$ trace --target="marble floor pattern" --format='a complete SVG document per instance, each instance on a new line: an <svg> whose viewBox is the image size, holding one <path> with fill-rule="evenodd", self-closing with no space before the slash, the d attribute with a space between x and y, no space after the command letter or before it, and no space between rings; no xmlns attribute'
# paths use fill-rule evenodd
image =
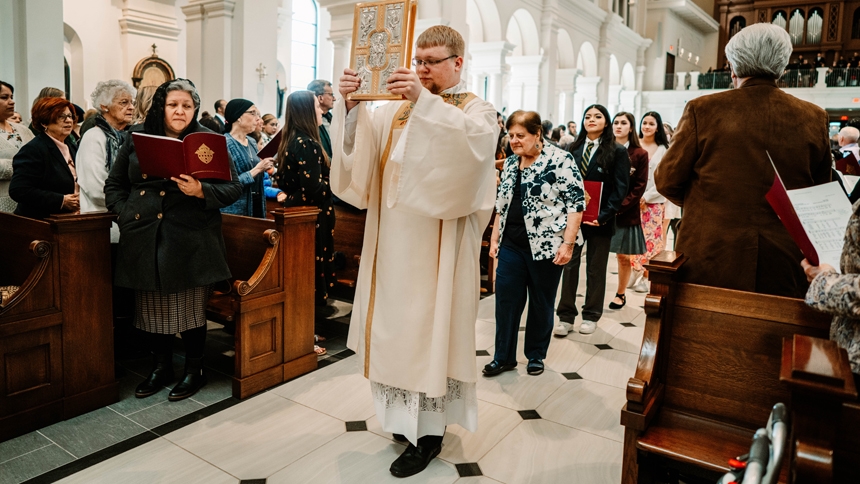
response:
<svg viewBox="0 0 860 484"><path fill-rule="evenodd" d="M440 456L421 474L402 480L392 477L387 468L405 447L382 430L375 416L369 385L360 373L356 356L333 358L324 367L137 446L58 481L64 483L374 483L396 482L481 484L516 483L619 483L621 476L623 430L619 422L627 378L633 375L644 330L644 295L629 290L627 307L619 311L606 310L594 335L572 333L565 338L552 337L546 362L546 371L540 376L527 376L520 332L518 369L488 379L480 375L480 369L493 358L495 296L483 298L475 325L479 416L479 430L473 434L455 426L448 429ZM64 441L86 441L89 436L51 430L53 426L0 445L0 484L20 482L34 476L19 475L19 480L3 471L13 462L18 467L42 459L53 459L61 466L77 457L65 447ZM112 434L118 443L163 422L146 420L145 409L133 408L134 399L123 407L108 407L83 416L90 420L89 431ZM606 304L614 293L614 256L608 270ZM175 409L177 417L206 403L192 400Z"/></svg>

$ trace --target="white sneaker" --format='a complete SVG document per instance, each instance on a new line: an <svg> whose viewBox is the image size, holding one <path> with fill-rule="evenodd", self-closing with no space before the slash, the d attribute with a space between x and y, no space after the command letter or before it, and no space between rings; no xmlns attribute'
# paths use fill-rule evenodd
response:
<svg viewBox="0 0 860 484"><path fill-rule="evenodd" d="M649 291L649 281L643 277L633 288L637 293L648 293Z"/></svg>
<svg viewBox="0 0 860 484"><path fill-rule="evenodd" d="M581 324L579 332L582 334L591 334L595 332L597 326L597 322L591 321L583 320L582 324Z"/></svg>
<svg viewBox="0 0 860 484"><path fill-rule="evenodd" d="M553 334L560 336L567 336L572 329L572 324L565 322L561 321L557 324L556 324L553 330Z"/></svg>

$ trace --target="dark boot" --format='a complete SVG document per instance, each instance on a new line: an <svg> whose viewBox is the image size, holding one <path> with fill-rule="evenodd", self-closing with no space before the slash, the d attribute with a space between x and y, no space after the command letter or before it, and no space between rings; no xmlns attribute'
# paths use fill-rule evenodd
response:
<svg viewBox="0 0 860 484"><path fill-rule="evenodd" d="M136 398L143 398L148 397L162 390L165 386L173 381L174 377L172 362L172 352L167 353L153 353L153 368L147 379L137 386L135 393Z"/></svg>
<svg viewBox="0 0 860 484"><path fill-rule="evenodd" d="M410 443L405 450L392 464L390 468L390 473L396 477L405 478L419 473L424 470L435 457L441 452L442 436L425 436L418 439L418 445L415 446Z"/></svg>
<svg viewBox="0 0 860 484"><path fill-rule="evenodd" d="M173 388L168 397L168 401L178 401L190 397L206 384L206 379L203 373L203 357L193 358L186 357L185 377Z"/></svg>

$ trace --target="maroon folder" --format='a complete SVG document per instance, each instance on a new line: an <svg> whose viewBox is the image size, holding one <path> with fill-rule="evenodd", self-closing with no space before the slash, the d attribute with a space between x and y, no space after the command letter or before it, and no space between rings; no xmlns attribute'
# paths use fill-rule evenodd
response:
<svg viewBox="0 0 860 484"><path fill-rule="evenodd" d="M183 173L198 179L207 179L232 180L231 163L226 144L226 139L222 134L200 132L187 135L184 140L138 133L132 133L142 177L179 178Z"/></svg>
<svg viewBox="0 0 860 484"><path fill-rule="evenodd" d="M283 130L279 130L271 140L272 141L268 142L258 154L260 160L276 156L279 146L281 142L281 138Z"/></svg>
<svg viewBox="0 0 860 484"><path fill-rule="evenodd" d="M583 215L582 222L596 222L600 211L603 183L595 181L584 181L585 194L586 200L586 207Z"/></svg>
<svg viewBox="0 0 860 484"><path fill-rule="evenodd" d="M851 175L856 176L860 175L860 164L852 152L841 159L836 161L835 165L837 170L842 173L846 175Z"/></svg>
<svg viewBox="0 0 860 484"><path fill-rule="evenodd" d="M786 189L777 173L774 177L773 185L766 195L767 200L799 248L806 259L814 266L819 266L819 260L818 254L800 220L789 197Z"/></svg>

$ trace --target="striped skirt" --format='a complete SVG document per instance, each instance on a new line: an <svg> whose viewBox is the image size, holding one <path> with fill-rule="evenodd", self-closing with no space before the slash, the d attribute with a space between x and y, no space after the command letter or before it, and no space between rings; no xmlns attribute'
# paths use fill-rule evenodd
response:
<svg viewBox="0 0 860 484"><path fill-rule="evenodd" d="M644 208L640 212L641 225L645 240L646 250L644 254L631 257L631 264L636 271L643 271L643 264L645 264L652 258L664 250L663 230L662 225L663 220L664 204L660 203L655 204L644 204Z"/></svg>
<svg viewBox="0 0 860 484"><path fill-rule="evenodd" d="M212 286L199 286L175 293L163 293L159 291L135 291L136 308L134 323L135 327L145 332L163 334L174 334L206 325L206 305L212 293Z"/></svg>

